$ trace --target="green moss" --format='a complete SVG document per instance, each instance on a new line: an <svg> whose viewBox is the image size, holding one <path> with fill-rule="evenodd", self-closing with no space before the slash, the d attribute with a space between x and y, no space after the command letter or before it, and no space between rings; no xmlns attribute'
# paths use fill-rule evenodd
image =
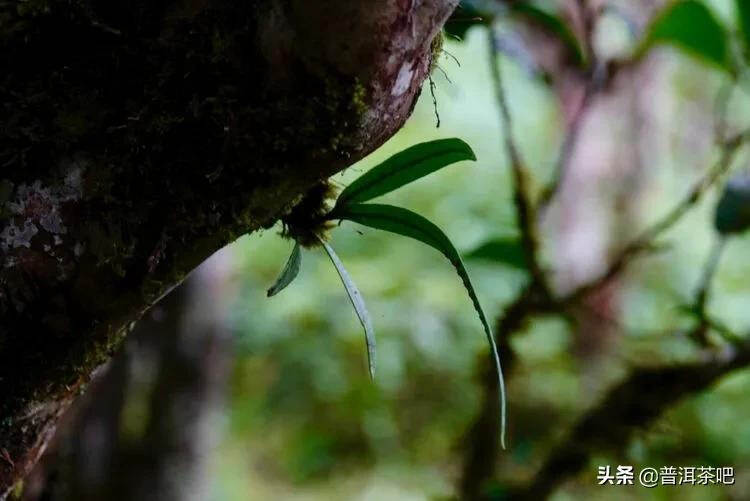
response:
<svg viewBox="0 0 750 501"><path fill-rule="evenodd" d="M50 2L47 0L19 0L16 7L17 13L20 17L35 17L40 15L49 13L51 10Z"/></svg>
<svg viewBox="0 0 750 501"><path fill-rule="evenodd" d="M10 500L19 500L23 498L24 488L24 480L19 480L15 485L12 490L10 494Z"/></svg>
<svg viewBox="0 0 750 501"><path fill-rule="evenodd" d="M444 45L444 33L440 30L433 40L431 44L431 54L429 70L430 75L434 71L442 54Z"/></svg>
<svg viewBox="0 0 750 501"><path fill-rule="evenodd" d="M270 133L264 133L259 139L265 146L289 159L298 156L324 157L348 149L353 139L353 134L367 109L367 89L356 79L340 75L327 74L322 80L310 73L306 82L301 81L296 84L299 89L297 96L284 98L268 104L266 109L254 110L255 120L262 123L261 129Z"/></svg>
<svg viewBox="0 0 750 501"><path fill-rule="evenodd" d="M362 117L368 109L367 97L367 90L358 79L355 79L354 88L352 94L352 109L357 117Z"/></svg>

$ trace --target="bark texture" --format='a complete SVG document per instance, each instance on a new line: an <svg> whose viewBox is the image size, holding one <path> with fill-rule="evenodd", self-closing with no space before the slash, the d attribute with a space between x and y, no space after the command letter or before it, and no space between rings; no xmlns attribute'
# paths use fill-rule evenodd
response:
<svg viewBox="0 0 750 501"><path fill-rule="evenodd" d="M231 249L225 248L206 261L183 283L146 314L127 338L122 349L90 383L85 395L77 400L58 425L56 434L43 458L24 481L22 501L199 501L211 498L211 460L220 437L222 405L231 367L231 337L227 311L234 288Z"/></svg>
<svg viewBox="0 0 750 501"><path fill-rule="evenodd" d="M270 226L293 207L309 188L366 155L392 135L408 117L430 65L432 42L458 0L153 0L14 0L0 3L0 382L0 499L25 475L41 453L60 415L85 385L93 370L112 355L136 319L210 254L243 233Z"/></svg>

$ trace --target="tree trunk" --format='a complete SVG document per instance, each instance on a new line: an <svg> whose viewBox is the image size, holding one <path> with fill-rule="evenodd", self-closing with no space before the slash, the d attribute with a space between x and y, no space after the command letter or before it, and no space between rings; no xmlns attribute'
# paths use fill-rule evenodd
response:
<svg viewBox="0 0 750 501"><path fill-rule="evenodd" d="M409 115L431 63L433 40L458 0L250 0L243 2L224 0L14 0L0 3L0 362L0 500L30 468L42 452L58 418L88 380L93 370L112 355L136 319L210 254L243 233L270 226L293 207L309 188L368 154L398 130Z"/></svg>
<svg viewBox="0 0 750 501"><path fill-rule="evenodd" d="M131 501L184 501L208 499L210 486L209 461L219 438L221 408L231 363L231 342L227 316L227 296L232 294L231 251L224 249L202 264L188 280L171 293L146 315L127 339L124 347L92 382L84 397L77 400L59 425L55 437L43 458L24 481L22 501Z"/></svg>

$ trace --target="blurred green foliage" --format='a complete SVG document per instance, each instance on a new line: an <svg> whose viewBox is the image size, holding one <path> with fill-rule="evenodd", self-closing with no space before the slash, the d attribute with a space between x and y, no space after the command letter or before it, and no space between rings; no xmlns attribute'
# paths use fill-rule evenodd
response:
<svg viewBox="0 0 750 501"><path fill-rule="evenodd" d="M731 71L732 63L729 56L727 36L724 28L705 4L699 1L688 0L675 2L656 17L649 27L639 51L644 54L653 44L664 43L673 44L695 55Z"/></svg>
<svg viewBox="0 0 750 501"><path fill-rule="evenodd" d="M365 297L378 331L378 376L374 383L369 380L360 327L336 275L323 253L306 253L304 266L293 286L269 301L264 295L293 246L270 231L234 243L240 289L234 309L238 351L232 377L226 433L217 464L216 499L364 500L439 499L452 495L460 471L464 436L479 408L481 396L478 374L488 353L459 280L437 252L404 239L347 223L333 233L333 244ZM667 250L636 263L621 282L616 340L605 354L592 360L579 356L569 322L555 317L536 320L512 342L519 358L510 388L510 444L497 469L502 480L527 479L570 425L634 364L692 360L699 355L693 343L679 332L691 322L679 309L690 300L715 236L712 224L719 191L715 190L666 236ZM481 25L466 30L464 43L448 41L445 48L462 63L460 68L447 56L439 64L452 82L435 72L442 127L436 130L431 98L426 92L404 129L376 153L333 179L343 186L375 164L416 142L455 136L466 140L477 153L478 164L468 169L447 169L385 197L383 201L413 208L443 228L460 250L468 251L498 236L510 243L517 237L508 164L503 153L486 60L487 42ZM713 389L673 408L656 425L638 435L623 456L597 458L584 473L557 493L554 499L613 499L613 491L595 487L597 464L735 466L738 483L729 494L719 488L617 489L617 499L750 499L750 400L747 395L750 373L737 372ZM664 214L710 164L717 151L711 144L714 98L727 77L667 47L658 49L662 68L650 88L655 135L646 146L646 168L640 173L638 199L631 202L632 221L621 227L613 200L628 192L629 186L602 185L603 211L611 222L610 234L629 235ZM542 81L530 80L518 63L502 61L519 145L532 172L537 192L551 179L565 125L556 97ZM750 332L749 239L742 235L730 241L717 273L709 309L737 332ZM528 279L521 268L473 259L467 263L489 316L497 316ZM750 97L740 92L731 97L728 121L748 125ZM730 23L734 1L716 2L718 19ZM555 256L555 231L547 230L545 256ZM744 150L734 168L742 170L749 160Z"/></svg>

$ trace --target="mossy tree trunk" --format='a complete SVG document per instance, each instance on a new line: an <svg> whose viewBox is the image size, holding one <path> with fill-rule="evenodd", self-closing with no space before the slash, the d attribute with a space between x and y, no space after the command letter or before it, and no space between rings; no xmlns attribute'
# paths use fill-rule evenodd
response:
<svg viewBox="0 0 750 501"><path fill-rule="evenodd" d="M58 425L55 436L43 457L24 481L21 501L202 501L210 498L211 477L210 464L221 434L221 410L231 366L232 345L227 312L235 286L232 250L223 248L194 271L190 277L143 316L118 353L91 381L85 395L75 401Z"/></svg>
<svg viewBox="0 0 750 501"><path fill-rule="evenodd" d="M0 352L0 499L29 469L42 452L59 416L85 385L94 369L109 358L136 320L210 254L243 233L270 226L293 207L309 188L371 152L401 127L411 111L431 62L431 44L458 0L153 0L14 0L0 3Z"/></svg>

